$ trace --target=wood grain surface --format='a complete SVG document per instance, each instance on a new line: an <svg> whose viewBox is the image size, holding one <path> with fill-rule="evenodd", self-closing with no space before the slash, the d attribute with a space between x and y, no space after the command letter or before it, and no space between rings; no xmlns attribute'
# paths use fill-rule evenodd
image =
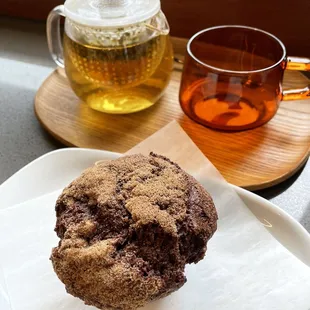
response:
<svg viewBox="0 0 310 310"><path fill-rule="evenodd" d="M228 182L252 190L262 189L279 183L295 173L308 158L310 150L310 100L282 102L276 116L267 124L253 130L235 133L228 133L216 131L206 128L190 120L182 111L179 105L178 95L181 73L178 69L174 71L169 86L161 100L152 107L144 111L128 115L111 115L98 112L91 109L77 98L71 89L63 69L57 69L50 75L37 92L35 100L35 112L42 125L57 139L66 145L79 147L101 149L123 153L131 148L173 120L177 121L201 150L224 176ZM300 73L296 71L287 71L285 78L284 88L293 87L299 88L305 86L309 81ZM184 41L174 38L174 43L176 54L182 54L184 50Z"/></svg>

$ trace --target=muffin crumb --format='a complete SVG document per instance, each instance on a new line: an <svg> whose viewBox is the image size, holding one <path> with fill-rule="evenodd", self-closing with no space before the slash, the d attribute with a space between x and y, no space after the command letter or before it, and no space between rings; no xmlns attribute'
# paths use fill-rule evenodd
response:
<svg viewBox="0 0 310 310"><path fill-rule="evenodd" d="M83 300L86 304L95 306L100 309L123 310L133 310L143 306L149 301L166 296L180 288L186 281L184 270L186 264L196 263L204 257L208 240L213 236L217 226L217 214L211 197L195 179L186 173L176 164L164 156L152 153L148 156L138 155L125 156L116 160L106 161L88 169L65 189L56 202L57 221L55 230L60 240L58 247L53 249L51 257L54 269L59 278L66 286L67 292Z"/></svg>

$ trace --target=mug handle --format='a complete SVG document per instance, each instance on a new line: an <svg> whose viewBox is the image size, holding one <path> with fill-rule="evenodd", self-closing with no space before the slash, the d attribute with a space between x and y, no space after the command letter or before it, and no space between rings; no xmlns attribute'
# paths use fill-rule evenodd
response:
<svg viewBox="0 0 310 310"><path fill-rule="evenodd" d="M288 57L287 60L286 69L291 70L306 71L310 71L310 59L308 58L296 57ZM310 83L307 87L300 89L292 89L284 90L282 100L288 101L287 100L310 99Z"/></svg>
<svg viewBox="0 0 310 310"><path fill-rule="evenodd" d="M64 10L64 5L60 5L56 7L49 13L47 20L47 38L49 51L54 61L59 67L64 68L63 49L63 48L61 36L60 18L61 16L65 17Z"/></svg>

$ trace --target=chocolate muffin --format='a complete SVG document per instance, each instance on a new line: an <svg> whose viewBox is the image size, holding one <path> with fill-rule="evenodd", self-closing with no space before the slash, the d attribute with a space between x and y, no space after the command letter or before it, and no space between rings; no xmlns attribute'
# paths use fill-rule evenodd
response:
<svg viewBox="0 0 310 310"><path fill-rule="evenodd" d="M152 153L148 156L138 155L127 156L111 161L104 162L87 170L66 188L58 199L56 205L57 222L55 230L60 239L59 246L53 249L51 257L54 269L61 281L65 284L67 292L83 300L86 304L95 306L101 309L133 310L144 305L151 300L166 296L181 287L186 281L184 270L186 264L199 262L205 255L207 243L216 230L217 214L211 197L198 182L166 157Z"/></svg>

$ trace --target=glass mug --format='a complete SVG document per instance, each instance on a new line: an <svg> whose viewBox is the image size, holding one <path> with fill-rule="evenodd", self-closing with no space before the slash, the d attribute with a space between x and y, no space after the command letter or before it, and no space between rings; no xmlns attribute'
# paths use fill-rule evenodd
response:
<svg viewBox="0 0 310 310"><path fill-rule="evenodd" d="M267 122L276 114L280 101L306 98L310 98L310 88L282 90L282 82L285 69L310 71L310 59L295 57L287 57L284 44L277 38L271 34L259 29L243 26L219 26L204 30L194 35L189 41L183 71L180 92L180 103L185 114L195 121L207 127L220 130L235 131L250 129L263 125Z"/></svg>
<svg viewBox="0 0 310 310"><path fill-rule="evenodd" d="M65 68L66 74L72 88L76 95L94 109L105 113L122 114L136 112L150 107L159 99L169 82L173 67L173 52L169 36L169 26L165 17L160 8L160 0L145 0L141 6L141 0L67 0L64 5L57 6L49 15L47 22L47 33L49 49L52 57L58 66ZM60 16L66 17L63 41L60 32Z"/></svg>

